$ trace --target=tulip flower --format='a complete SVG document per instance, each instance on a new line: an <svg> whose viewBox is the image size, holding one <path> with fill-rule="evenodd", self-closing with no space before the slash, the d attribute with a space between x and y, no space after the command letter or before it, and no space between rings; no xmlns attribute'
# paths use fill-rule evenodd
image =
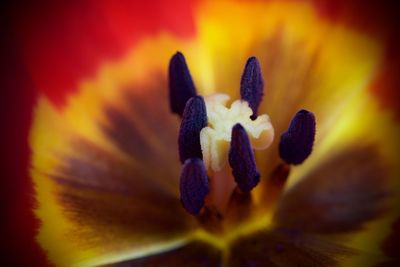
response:
<svg viewBox="0 0 400 267"><path fill-rule="evenodd" d="M379 39L338 22L334 23L319 14L314 4L307 2L226 2L211 1L198 3L194 15L195 33L190 37L183 37L168 31L141 39L114 60L99 63L95 74L81 80L76 91L59 107L45 95L38 96L29 137L31 149L31 176L35 187L36 215L40 222L37 241L55 266L374 266L391 260L382 248L398 216L400 166L396 163L399 146L400 126L391 109L383 109L370 90L376 80L384 59L384 45Z"/></svg>

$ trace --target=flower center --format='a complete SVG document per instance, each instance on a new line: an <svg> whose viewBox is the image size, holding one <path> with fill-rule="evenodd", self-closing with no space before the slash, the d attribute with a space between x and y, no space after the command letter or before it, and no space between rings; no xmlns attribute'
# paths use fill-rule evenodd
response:
<svg viewBox="0 0 400 267"><path fill-rule="evenodd" d="M261 176L256 165L254 149L259 150L265 149L270 146L274 138L274 129L267 114L258 115L257 111L262 99L264 86L260 66L257 59L253 57L248 59L241 80L240 91L241 99L234 101L227 107L230 97L225 94L215 94L204 97L197 95L190 73L183 55L179 52L171 58L169 69L170 102L171 110L181 116L181 123L178 140L180 159L183 165L180 180L181 203L187 212L197 217L206 230L213 232L222 232L222 228L235 222L241 222L243 217L250 216L253 203L251 193L252 189L259 184ZM294 117L289 126L288 130L281 135L279 146L279 153L283 162L277 165L272 173L266 175L266 188L264 194L269 195L263 199L272 207L282 190L290 172L290 165L296 165L301 163L311 154L315 133L315 117L310 111L300 110Z"/></svg>

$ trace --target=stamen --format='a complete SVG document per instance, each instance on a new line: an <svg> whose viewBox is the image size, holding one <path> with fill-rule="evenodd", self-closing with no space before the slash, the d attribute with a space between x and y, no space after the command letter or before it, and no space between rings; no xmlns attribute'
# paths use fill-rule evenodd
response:
<svg viewBox="0 0 400 267"><path fill-rule="evenodd" d="M184 111L180 128L179 136L178 140L179 150L180 159L182 163L187 159L196 157L202 159L202 152L200 142L200 133L201 129L207 126L207 117L206 106L203 97L199 96L196 96L189 99L186 104Z"/></svg>
<svg viewBox="0 0 400 267"><path fill-rule="evenodd" d="M170 105L171 111L178 114L182 116L187 101L192 97L197 95L195 87L183 54L181 52L177 52L170 60L169 69L169 93Z"/></svg>
<svg viewBox="0 0 400 267"><path fill-rule="evenodd" d="M200 211L204 205L204 201L209 191L208 177L207 176L205 167L201 159L195 158L190 158L185 161L180 178L180 188L181 202L186 211L193 215L198 215Z"/></svg>
<svg viewBox="0 0 400 267"><path fill-rule="evenodd" d="M279 146L279 150L280 156L286 163L296 165L301 163L311 154L315 136L316 129L316 125L315 118L314 114L308 111L303 109L303 110L298 111L290 123L288 130L282 134Z"/></svg>
<svg viewBox="0 0 400 267"><path fill-rule="evenodd" d="M257 111L262 99L263 95L263 90L264 84L262 76L261 71L260 65L256 57L250 57L247 61L243 74L242 74L240 91L241 99L247 101L249 105L253 112L253 115L250 117L253 119L257 118Z"/></svg>
<svg viewBox="0 0 400 267"><path fill-rule="evenodd" d="M260 175L257 170L253 151L251 146L250 141L245 129L240 124L236 124L232 130L232 135L230 148L229 153L229 163L232 169L232 173L239 188L244 192L248 192L257 185L260 179Z"/></svg>

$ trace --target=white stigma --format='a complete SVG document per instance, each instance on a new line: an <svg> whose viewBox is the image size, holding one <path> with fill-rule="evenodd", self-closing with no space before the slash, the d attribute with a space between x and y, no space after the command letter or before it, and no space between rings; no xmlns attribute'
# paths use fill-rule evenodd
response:
<svg viewBox="0 0 400 267"><path fill-rule="evenodd" d="M239 123L245 128L254 149L258 150L265 149L271 145L274 137L274 129L270 121L269 116L265 114L258 116L256 120L252 120L250 117L253 113L246 100L237 100L232 103L229 109L226 104L230 98L227 94L214 94L204 98L206 105L208 121L208 127L203 128L200 133L200 140L204 163L207 169L210 167L215 171L219 171L224 167L227 162L229 146L230 145L232 128L235 124Z"/></svg>

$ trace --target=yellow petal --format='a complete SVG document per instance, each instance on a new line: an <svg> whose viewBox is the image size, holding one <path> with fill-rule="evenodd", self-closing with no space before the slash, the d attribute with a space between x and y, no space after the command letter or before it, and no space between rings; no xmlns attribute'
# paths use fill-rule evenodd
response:
<svg viewBox="0 0 400 267"><path fill-rule="evenodd" d="M36 213L41 221L38 238L39 243L47 250L50 260L60 266L90 266L132 258L164 250L184 244L190 232L195 226L192 218L182 209L178 194L179 182L179 165L176 140L178 124L178 120L169 114L166 101L166 92L159 89L165 87L165 79L159 78L156 83L132 87L123 94L124 102L107 98L96 90L84 91L74 97L64 110L57 110L44 98L40 99L37 106L30 140L33 153L32 162L33 167L32 174L35 184L38 206Z"/></svg>
<svg viewBox="0 0 400 267"><path fill-rule="evenodd" d="M209 244L202 242L196 241L188 244L182 247L161 253L157 254L149 255L145 257L139 259L135 259L104 266L105 267L117 267L121 266L140 267L157 267L161 266L166 267L184 267L188 266L197 267L216 267L221 266L222 256L222 252L218 249L209 245Z"/></svg>

